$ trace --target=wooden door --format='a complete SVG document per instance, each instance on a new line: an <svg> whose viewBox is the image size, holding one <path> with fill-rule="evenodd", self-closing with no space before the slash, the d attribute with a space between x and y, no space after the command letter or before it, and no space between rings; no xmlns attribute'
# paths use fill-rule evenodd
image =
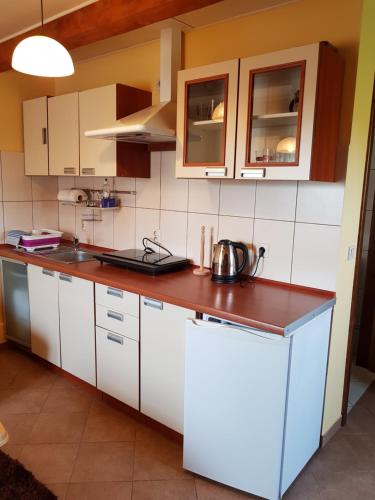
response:
<svg viewBox="0 0 375 500"><path fill-rule="evenodd" d="M75 176L79 175L79 121L78 98L78 92L53 97L48 99L49 133L49 171L50 175L64 175Z"/></svg>
<svg viewBox="0 0 375 500"><path fill-rule="evenodd" d="M52 363L61 367L60 350L59 317L58 290L57 272L32 265L28 265L28 279L30 310L31 340L31 346L32 352Z"/></svg>
<svg viewBox="0 0 375 500"><path fill-rule="evenodd" d="M24 140L25 164L25 175L48 175L49 171L48 162L48 137L47 132L48 128L47 109L47 97L41 97L36 99L28 100L23 102L23 118Z"/></svg>

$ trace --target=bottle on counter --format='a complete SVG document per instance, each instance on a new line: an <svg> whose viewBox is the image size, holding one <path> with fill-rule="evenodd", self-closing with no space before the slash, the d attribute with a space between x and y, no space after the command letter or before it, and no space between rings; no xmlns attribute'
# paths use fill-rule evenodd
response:
<svg viewBox="0 0 375 500"><path fill-rule="evenodd" d="M111 196L110 188L107 177L105 179L103 185L102 191L101 202L101 207L103 208L107 208L109 205L109 200Z"/></svg>

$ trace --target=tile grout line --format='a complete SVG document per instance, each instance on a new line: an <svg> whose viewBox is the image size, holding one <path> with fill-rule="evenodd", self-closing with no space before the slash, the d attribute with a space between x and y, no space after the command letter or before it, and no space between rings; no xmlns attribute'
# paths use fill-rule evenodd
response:
<svg viewBox="0 0 375 500"><path fill-rule="evenodd" d="M296 227L297 221L296 223L297 215L297 208L299 189L299 181L297 181L296 190L295 201L296 199L295 207L294 224L293 228L292 249L291 261L290 270L290 276L289 283L292 283L293 275L293 267L294 259L295 243L296 231Z"/></svg>

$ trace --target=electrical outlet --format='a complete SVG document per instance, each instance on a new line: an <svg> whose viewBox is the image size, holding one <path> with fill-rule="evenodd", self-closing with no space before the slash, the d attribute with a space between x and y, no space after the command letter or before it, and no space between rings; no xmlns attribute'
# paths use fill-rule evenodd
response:
<svg viewBox="0 0 375 500"><path fill-rule="evenodd" d="M356 248L355 245L352 245L348 247L347 256L347 261L351 261L354 260L356 252Z"/></svg>
<svg viewBox="0 0 375 500"><path fill-rule="evenodd" d="M265 249L264 258L268 258L269 257L269 253L270 249L268 244L261 243L257 245L257 256L258 254L259 248L262 247Z"/></svg>
<svg viewBox="0 0 375 500"><path fill-rule="evenodd" d="M160 228L158 228L153 231L152 239L151 237L151 239L156 242L160 242L160 236L161 238L160 232Z"/></svg>

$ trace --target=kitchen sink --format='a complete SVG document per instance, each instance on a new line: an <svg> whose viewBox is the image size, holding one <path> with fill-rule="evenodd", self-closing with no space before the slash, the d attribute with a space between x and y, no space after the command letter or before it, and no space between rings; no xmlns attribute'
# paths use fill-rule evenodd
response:
<svg viewBox="0 0 375 500"><path fill-rule="evenodd" d="M95 260L94 254L90 252L83 250L75 250L70 248L68 249L61 249L51 250L46 252L40 253L44 257L50 260L69 264L73 263L77 263Z"/></svg>

